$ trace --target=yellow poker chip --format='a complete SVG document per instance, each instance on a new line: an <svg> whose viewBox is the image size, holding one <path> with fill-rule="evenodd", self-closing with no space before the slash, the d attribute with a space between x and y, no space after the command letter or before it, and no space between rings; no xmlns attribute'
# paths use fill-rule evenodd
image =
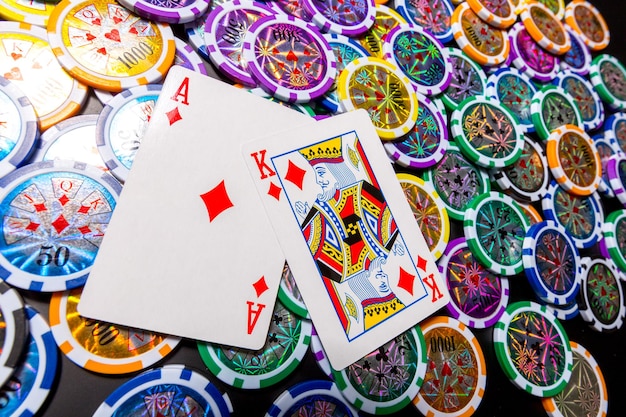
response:
<svg viewBox="0 0 626 417"><path fill-rule="evenodd" d="M481 65L494 66L505 62L509 56L510 48L509 38L506 31L497 28L490 25L481 19L472 9L468 3L461 3L454 11L451 18L451 27L454 38L461 49L472 59L477 63Z"/></svg>
<svg viewBox="0 0 626 417"><path fill-rule="evenodd" d="M552 131L546 142L546 155L550 169L555 179L563 189L572 194L582 196L589 196L597 190L602 178L602 167L599 153L593 141L583 129L574 125L567 124Z"/></svg>
<svg viewBox="0 0 626 417"><path fill-rule="evenodd" d="M374 57L382 58L384 57L383 42L386 36L392 29L401 24L406 24L407 22L403 17L392 8L379 4L377 4L375 8L376 11L374 23L366 33L355 39L360 45L364 47L369 54Z"/></svg>
<svg viewBox="0 0 626 417"><path fill-rule="evenodd" d="M159 82L172 65L175 55L175 43L172 29L167 25L142 19L113 0L63 0L56 7L51 15L47 26L48 34L53 51L60 63L72 76L93 87L109 91L117 92L136 86Z"/></svg>
<svg viewBox="0 0 626 417"><path fill-rule="evenodd" d="M576 32L581 36L588 48L594 51L598 51L607 47L610 41L610 32L607 23L602 15L592 4L585 0L574 0L565 7L565 22Z"/></svg>
<svg viewBox="0 0 626 417"><path fill-rule="evenodd" d="M52 1L35 1L13 0L2 0L0 3L0 17L1 17L7 20L26 23L39 26L46 26L50 15L52 11L56 6L56 2Z"/></svg>
<svg viewBox="0 0 626 417"><path fill-rule="evenodd" d="M417 96L408 78L402 73L398 67L379 58L368 57L355 60L348 64L341 73L337 81L337 90L338 96L345 111L363 109L367 111L376 130L381 139L388 140L399 138L407 133L415 126L418 115L418 103Z"/></svg>
<svg viewBox="0 0 626 417"><path fill-rule="evenodd" d="M525 28L532 38L543 48L549 52L558 55L565 54L571 47L571 42L570 37L563 24L548 7L539 2L536 2L525 5L522 9L521 14L521 18Z"/></svg>

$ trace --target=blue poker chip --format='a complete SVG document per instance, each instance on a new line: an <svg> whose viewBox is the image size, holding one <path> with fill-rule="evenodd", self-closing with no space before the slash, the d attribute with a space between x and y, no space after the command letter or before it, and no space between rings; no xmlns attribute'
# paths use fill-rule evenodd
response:
<svg viewBox="0 0 626 417"><path fill-rule="evenodd" d="M421 169L428 168L438 163L443 157L448 148L449 136L445 108L439 99L430 99L420 93L416 93L418 102L418 116L415 126L407 133L397 140L384 142L384 147L391 160L405 167Z"/></svg>
<svg viewBox="0 0 626 417"><path fill-rule="evenodd" d="M332 381L318 380L312 380L299 383L287 389L275 400L273 404L267 412L265 417L284 417L312 415L319 415L318 410L335 410L332 415L350 417L358 417L357 412L343 397L338 387Z"/></svg>
<svg viewBox="0 0 626 417"><path fill-rule="evenodd" d="M535 128L531 116L531 105L533 96L537 90L535 86L527 75L515 68L501 68L488 77L485 95L497 99L504 106L517 116L520 127L526 132L534 132Z"/></svg>
<svg viewBox="0 0 626 417"><path fill-rule="evenodd" d="M6 175L21 165L30 155L39 134L38 127L38 120L34 108L25 94L17 87L5 78L0 76L0 106L1 110L0 123L0 178Z"/></svg>
<svg viewBox="0 0 626 417"><path fill-rule="evenodd" d="M595 193L588 196L578 196L567 192L553 180L550 185L546 194L542 200L542 208L546 219L551 220L559 225L563 226L573 240L577 248L582 249L590 248L600 239L602 231L602 226L604 222L604 214L599 196Z"/></svg>
<svg viewBox="0 0 626 417"><path fill-rule="evenodd" d="M451 17L454 9L449 0L429 0L418 2L407 0L396 0L394 3L396 10L401 15L409 22L422 27L427 30L437 38L442 43L447 43L453 39L453 34L451 24Z"/></svg>
<svg viewBox="0 0 626 417"><path fill-rule="evenodd" d="M0 180L0 209L5 219L0 226L0 278L13 286L28 290L43 292L61 291L84 285L97 253L122 188L119 182L107 172L80 162L59 160L34 163L18 169Z"/></svg>
<svg viewBox="0 0 626 417"><path fill-rule="evenodd" d="M105 106L99 114L96 129L96 143L100 154L110 172L121 182L125 181L131 168L136 153L139 148L144 132L147 127L151 114L162 88L161 84L149 84L134 87L123 91L114 96Z"/></svg>
<svg viewBox="0 0 626 417"><path fill-rule="evenodd" d="M564 70L569 70L581 76L585 76L589 73L591 61L592 61L591 54L588 48L585 44L580 34L571 28L569 25L565 24L564 27L566 31L570 36L571 46L570 50L560 56L560 68Z"/></svg>
<svg viewBox="0 0 626 417"><path fill-rule="evenodd" d="M176 415L191 415L219 417L229 417L233 411L231 401L227 394L223 394L205 376L194 370L183 365L167 365L143 373L126 382L109 395L92 416L95 417L152 415L157 406L160 412L155 415L171 416Z"/></svg>
<svg viewBox="0 0 626 417"><path fill-rule="evenodd" d="M552 313L560 320L571 320L579 315L579 311L578 302L574 301L570 303L563 306L558 306L550 304L545 305L548 311Z"/></svg>
<svg viewBox="0 0 626 417"><path fill-rule="evenodd" d="M16 368L13 374L0 390L0 397L2 397L2 416L32 416L36 414L46 400L54 386L58 361L58 351L49 326L43 316L32 307L25 306L26 316L28 320L29 335L22 361Z"/></svg>
<svg viewBox="0 0 626 417"><path fill-rule="evenodd" d="M526 275L531 286L538 298L545 302L561 306L566 305L574 301L580 289L579 282L581 271L580 256L574 242L564 228L553 221L545 221L532 225L528 230L523 242L523 262Z"/></svg>
<svg viewBox="0 0 626 417"><path fill-rule="evenodd" d="M591 83L583 77L569 70L559 72L552 83L563 88L574 99L574 103L578 108L582 117L583 126L585 131L592 131L602 126L605 114L603 102Z"/></svg>

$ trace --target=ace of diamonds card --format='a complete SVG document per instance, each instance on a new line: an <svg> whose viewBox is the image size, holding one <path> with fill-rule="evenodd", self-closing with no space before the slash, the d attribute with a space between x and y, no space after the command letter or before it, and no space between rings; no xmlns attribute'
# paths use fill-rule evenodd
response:
<svg viewBox="0 0 626 417"><path fill-rule="evenodd" d="M341 369L351 364L448 304L449 294L379 139L366 112L358 111L322 120L314 128L294 129L244 144L242 153L273 225L297 284L332 366Z"/></svg>
<svg viewBox="0 0 626 417"><path fill-rule="evenodd" d="M265 342L284 264L284 257L240 154L240 145L258 135L315 122L305 115L214 79L174 65L168 75L101 246L78 307L80 315L138 328L248 349L259 349Z"/></svg>

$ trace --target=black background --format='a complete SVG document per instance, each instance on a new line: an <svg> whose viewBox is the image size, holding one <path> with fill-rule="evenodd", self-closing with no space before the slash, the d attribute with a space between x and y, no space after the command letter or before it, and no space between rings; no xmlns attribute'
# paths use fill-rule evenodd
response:
<svg viewBox="0 0 626 417"><path fill-rule="evenodd" d="M60 358L55 387L39 415L53 417L90 416L107 396L120 385L137 374L118 376L104 376L84 370L68 360L59 352ZM309 379L326 379L309 352L298 369L281 383L273 387L255 391L236 389L223 384L211 375L202 362L193 340L183 340L177 349L160 364L183 364L195 368L212 380L222 392L228 392L233 404L235 416L262 416L281 392L295 383ZM610 333L599 333L590 328L581 318L562 322L571 340L579 343L587 348L596 359L604 375L609 393L609 415L618 415L626 409L626 396L623 391L626 368L626 330ZM480 416L539 416L546 415L539 399L518 389L507 379L497 362L492 343L492 329L474 330L482 348L487 362L487 383L485 395L475 415ZM611 42L608 48L601 52L611 54L626 62L626 10L621 0L596 0L591 2L603 13L611 31ZM521 300L534 300L534 296L524 275L510 278L510 302ZM20 291L26 301L35 307L47 318L49 295ZM621 207L617 201L603 198L605 216ZM92 93L84 113L97 113L101 107ZM410 403L406 408L393 415L400 416L417 416L421 415ZM169 301L163 303L164 314L177 305ZM599 256L595 249L582 252L586 255ZM211 320L211 317L196 317L194 321ZM164 218L165 228L168 220ZM176 285L174 276L172 285Z"/></svg>

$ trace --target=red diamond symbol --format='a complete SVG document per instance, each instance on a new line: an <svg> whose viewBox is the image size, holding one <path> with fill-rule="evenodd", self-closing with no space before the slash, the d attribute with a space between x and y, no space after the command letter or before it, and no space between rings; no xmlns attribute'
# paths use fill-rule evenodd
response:
<svg viewBox="0 0 626 417"><path fill-rule="evenodd" d="M226 189L224 179L216 187L204 194L200 195L207 209L210 223L212 221L220 214L224 211L234 206L229 197Z"/></svg>
<svg viewBox="0 0 626 417"><path fill-rule="evenodd" d="M401 267L400 267L398 286L399 287L405 290L410 294L413 295L413 286L416 276L411 274L407 272Z"/></svg>
<svg viewBox="0 0 626 417"><path fill-rule="evenodd" d="M47 209L45 205L46 204L40 203L42 204L35 204L34 207L37 212L39 212L46 211Z"/></svg>
<svg viewBox="0 0 626 417"><path fill-rule="evenodd" d="M170 125L170 126L179 121L183 119L179 112L178 107L177 107L165 113L169 121Z"/></svg>
<svg viewBox="0 0 626 417"><path fill-rule="evenodd" d="M426 272L427 262L428 264L427 260L418 255L417 269L418 268L421 270Z"/></svg>
<svg viewBox="0 0 626 417"><path fill-rule="evenodd" d="M87 214L89 211L91 207L92 206L86 206L82 205L77 211L82 214Z"/></svg>
<svg viewBox="0 0 626 417"><path fill-rule="evenodd" d="M84 235L85 235L91 232L91 229L87 226L83 226L77 229L83 234Z"/></svg>
<svg viewBox="0 0 626 417"><path fill-rule="evenodd" d="M287 172L285 176L285 179L295 184L298 188L302 190L303 182L306 171L300 168L296 165L290 160L288 166Z"/></svg>
<svg viewBox="0 0 626 417"><path fill-rule="evenodd" d="M269 289L269 288L266 283L264 276L262 276L259 280L252 284L252 285L256 292L258 298L266 291Z"/></svg>
<svg viewBox="0 0 626 417"><path fill-rule="evenodd" d="M268 192L268 196L269 195L273 197L277 200L281 199L280 198L280 194L282 190L280 187L271 182L270 185Z"/></svg>
<svg viewBox="0 0 626 417"><path fill-rule="evenodd" d="M61 203L62 207L63 206L69 202L71 200L65 195L64 195L57 200Z"/></svg>
<svg viewBox="0 0 626 417"><path fill-rule="evenodd" d="M63 216L64 215L60 215L53 223L52 221L52 226L54 227L58 234L60 234L65 228L69 226L69 224Z"/></svg>
<svg viewBox="0 0 626 417"><path fill-rule="evenodd" d="M35 223L31 221L30 224L24 229L31 231L36 231L40 225L41 224Z"/></svg>

